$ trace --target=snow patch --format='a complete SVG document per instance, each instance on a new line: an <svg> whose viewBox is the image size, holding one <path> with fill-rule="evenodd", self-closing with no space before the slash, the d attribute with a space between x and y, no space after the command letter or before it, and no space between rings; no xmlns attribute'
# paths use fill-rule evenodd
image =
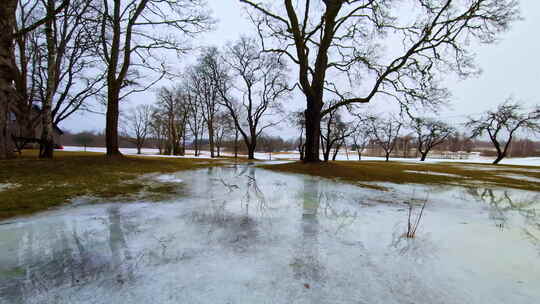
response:
<svg viewBox="0 0 540 304"><path fill-rule="evenodd" d="M0 183L0 192L15 188L20 187L20 184L10 183Z"/></svg>
<svg viewBox="0 0 540 304"><path fill-rule="evenodd" d="M440 176L457 177L462 177L462 176L454 174L445 173L429 171L420 171L408 170L403 171L407 173L422 174L435 175Z"/></svg>
<svg viewBox="0 0 540 304"><path fill-rule="evenodd" d="M160 175L155 177L155 180L159 182L168 183L183 183L183 180L177 177L176 175L172 174L167 174L165 175Z"/></svg>

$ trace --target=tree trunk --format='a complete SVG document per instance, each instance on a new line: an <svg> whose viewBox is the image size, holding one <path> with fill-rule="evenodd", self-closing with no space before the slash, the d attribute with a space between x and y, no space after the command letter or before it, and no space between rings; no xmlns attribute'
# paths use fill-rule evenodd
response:
<svg viewBox="0 0 540 304"><path fill-rule="evenodd" d="M333 156L332 159L334 162L336 159L338 154L341 147L341 145L337 145L335 149L334 150Z"/></svg>
<svg viewBox="0 0 540 304"><path fill-rule="evenodd" d="M361 159L361 154L363 153L359 152L361 151L357 149L358 157L359 162Z"/></svg>
<svg viewBox="0 0 540 304"><path fill-rule="evenodd" d="M15 26L15 19L18 0L4 0L0 7L0 37L0 159L5 159L14 157L13 141L11 139L11 133L8 129L8 122L9 104L10 100L16 96L13 84L16 70L15 61L13 38L12 34Z"/></svg>
<svg viewBox="0 0 540 304"><path fill-rule="evenodd" d="M390 153L389 152L385 152L385 157L387 163L389 161Z"/></svg>
<svg viewBox="0 0 540 304"><path fill-rule="evenodd" d="M425 160L427 156L427 152L421 152L421 157L420 161L425 161Z"/></svg>
<svg viewBox="0 0 540 304"><path fill-rule="evenodd" d="M119 96L120 90L118 86L114 83L108 82L108 98L107 102L106 123L106 151L107 157L118 157L122 155L119 150L118 135L119 106Z"/></svg>
<svg viewBox="0 0 540 304"><path fill-rule="evenodd" d="M186 135L185 124L183 129L182 136L182 145L180 153L181 156L185 156L186 144Z"/></svg>
<svg viewBox="0 0 540 304"><path fill-rule="evenodd" d="M141 152L141 147L139 144L137 147L137 154L139 154L140 156Z"/></svg>
<svg viewBox="0 0 540 304"><path fill-rule="evenodd" d="M47 47L47 77L46 94L45 98L42 102L41 116L42 124L42 130L40 148L40 153L39 157L42 158L53 159L54 144L53 133L52 108L52 102L56 89L56 67L57 63L56 52L53 29L54 17L54 0L47 0L47 18L50 18L45 24L45 31Z"/></svg>
<svg viewBox="0 0 540 304"><path fill-rule="evenodd" d="M210 157L213 158L215 157L214 152L214 135L213 124L212 120L209 119L208 124L209 146L210 152Z"/></svg>
<svg viewBox="0 0 540 304"><path fill-rule="evenodd" d="M198 136L195 136L194 143L194 152L196 157L200 156L199 155L199 143Z"/></svg>
<svg viewBox="0 0 540 304"><path fill-rule="evenodd" d="M304 156L304 163L320 162L319 151L319 144L321 132L320 124L321 120L322 100L316 101L308 96L307 108L305 112L306 138Z"/></svg>
<svg viewBox="0 0 540 304"><path fill-rule="evenodd" d="M255 146L251 145L249 145L247 146L248 150L248 158L249 160L253 160L255 159L254 155L255 151Z"/></svg>
<svg viewBox="0 0 540 304"><path fill-rule="evenodd" d="M503 154L498 154L496 159L494 160L493 164L497 164L506 156Z"/></svg>

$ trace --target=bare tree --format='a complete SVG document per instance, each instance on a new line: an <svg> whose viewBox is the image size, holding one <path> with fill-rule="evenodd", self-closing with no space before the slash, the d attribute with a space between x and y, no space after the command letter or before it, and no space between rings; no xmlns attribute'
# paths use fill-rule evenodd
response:
<svg viewBox="0 0 540 304"><path fill-rule="evenodd" d="M275 120L282 112L281 101L289 92L286 74L288 69L278 55L263 53L255 39L243 37L233 45L229 45L223 58L221 65L217 62L214 71L214 78L218 85L222 102L228 111L243 138L248 151L248 159L254 159L254 155L257 145L257 140L263 131L278 124L280 119ZM231 95L236 94L240 96L241 101L236 101Z"/></svg>
<svg viewBox="0 0 540 304"><path fill-rule="evenodd" d="M353 141L354 148L357 152L358 156L358 160L362 160L362 154L371 142L371 135L369 127L365 120L359 118L357 123L357 127L354 132L351 136Z"/></svg>
<svg viewBox="0 0 540 304"><path fill-rule="evenodd" d="M217 158L221 156L221 149L223 145L223 142L228 135L232 134L235 129L235 125L234 122L229 114L225 112L221 112L217 114L216 119L214 135L215 135L215 145L217 154Z"/></svg>
<svg viewBox="0 0 540 304"><path fill-rule="evenodd" d="M134 108L128 111L128 113L125 117L124 124L125 134L129 141L135 145L137 149L137 154L141 154L141 150L145 144L147 138L150 133L152 113L152 107L149 105L139 105Z"/></svg>
<svg viewBox="0 0 540 304"><path fill-rule="evenodd" d="M413 118L411 125L412 129L416 132L417 138L416 137L418 151L421 155L420 161L425 161L428 154L433 148L445 142L445 140L456 132L455 128L442 121L429 118Z"/></svg>
<svg viewBox="0 0 540 304"><path fill-rule="evenodd" d="M497 157L492 164L498 164L507 154L515 133L519 131L540 132L540 105L531 111L525 111L521 105L509 98L503 103L499 105L495 111L489 111L484 115L478 119L470 118L466 125L469 128L473 138L481 136L487 133L497 152Z"/></svg>
<svg viewBox="0 0 540 304"><path fill-rule="evenodd" d="M401 130L403 124L401 120L393 117L386 118L382 118L374 116L369 116L366 120L369 126L370 132L372 136L373 140L377 145L383 149L385 156L386 161L390 161L389 160L390 155L394 149Z"/></svg>
<svg viewBox="0 0 540 304"><path fill-rule="evenodd" d="M45 24L44 38L34 34L33 45L35 55L32 68L32 86L35 91L28 95L34 98L42 104L40 115L42 124L41 145L41 157L51 158L53 154L52 128L68 117L85 106L87 100L97 94L103 86L103 79L102 74L96 72L95 66L97 59L93 50L93 37L97 29L95 22L91 21L97 16L91 8L92 0L73 0L56 15L55 1L49 0L41 0L50 18ZM17 40L19 45L25 42Z"/></svg>
<svg viewBox="0 0 540 304"><path fill-rule="evenodd" d="M196 65L191 67L186 73L188 78L189 90L194 94L192 98L195 100L195 105L200 108L200 112L206 124L206 128L208 135L210 154L211 158L215 157L215 133L214 135L216 115L220 112L219 94L217 86L213 76L214 70L214 66L216 65L219 52L215 46L204 50Z"/></svg>
<svg viewBox="0 0 540 304"><path fill-rule="evenodd" d="M42 69L37 68L39 58L44 57L39 55L39 49L36 36L40 36L37 31L34 31L15 36L16 47L15 50L18 72L16 75L15 86L17 97L12 102L10 109L16 116L17 124L17 129L14 135L18 137L27 138L35 138L35 127L40 117L34 114L32 110L35 101L34 94L37 81L33 81L37 78L36 76ZM27 2L20 3L17 13L17 20L16 29L23 28L36 21L43 12L37 12L40 7L40 1Z"/></svg>
<svg viewBox="0 0 540 304"><path fill-rule="evenodd" d="M165 140L167 137L167 129L166 127L167 123L165 118L163 114L159 108L153 108L151 116L150 128L150 132L152 137L156 142L159 152L159 154L164 154L165 148Z"/></svg>
<svg viewBox="0 0 540 304"><path fill-rule="evenodd" d="M167 144L163 152L170 155L185 155L185 148L187 132L187 123L189 112L188 98L187 93L183 87L177 86L178 87L169 88L163 87L158 92L158 111L155 115L161 115L160 119L165 123L163 127L166 134Z"/></svg>
<svg viewBox="0 0 540 304"><path fill-rule="evenodd" d="M261 1L251 0L239 0L252 10L251 18L257 27L266 51L277 53L288 58L297 65L299 86L306 99L306 162L319 162L320 119L335 108L372 101L375 96L388 96L405 105L415 102L435 104L445 100L449 94L439 83L442 76L450 71L456 72L463 77L476 73L471 54L467 48L471 40L489 43L494 41L498 33L508 29L510 23L518 18L517 0L471 0L467 1L437 0L382 1L368 0L343 1L331 0L318 1L304 0ZM338 97L341 101L323 111L325 92ZM395 56L383 50L392 41L400 41L403 45L391 49L401 51ZM408 13L405 19L399 15L406 9ZM358 92L366 92L359 96Z"/></svg>
<svg viewBox="0 0 540 304"><path fill-rule="evenodd" d="M7 123L10 110L16 108L11 104L11 100L16 100L21 97L17 93L17 83L26 75L22 75L17 65L14 44L15 40L20 36L31 32L41 26L51 18L53 14L49 13L44 16L40 16L37 20L33 21L26 26L21 28L17 28L16 16L19 0L5 0L0 7L0 44L0 159L5 159L13 156L13 143L10 137L11 133ZM69 4L69 0L64 0L53 13L56 14Z"/></svg>
<svg viewBox="0 0 540 304"><path fill-rule="evenodd" d="M322 122L323 126L321 132L321 144L323 153L324 161L328 162L331 150L334 149L333 161L335 160L340 149L345 143L345 139L354 133L356 128L349 123L343 121L342 116L339 112L339 108L335 108L333 111L323 118Z"/></svg>
<svg viewBox="0 0 540 304"><path fill-rule="evenodd" d="M292 113L290 122L292 126L297 128L300 129L300 133L298 138L296 141L295 140L297 149L300 155L300 160L302 161L304 157L305 141L305 135L304 137L305 129L305 116L303 111L297 111Z"/></svg>
<svg viewBox="0 0 540 304"><path fill-rule="evenodd" d="M212 21L204 9L204 0L102 0L102 4L99 8L100 37L98 45L100 56L106 67L106 75L107 91L106 136L107 156L111 157L121 155L118 144L118 131L119 101L132 94L146 90L162 78L166 72L163 50L172 50L179 54L187 51L185 41L180 41L176 34L180 33L184 36L192 36L208 29ZM156 76L151 80L144 79L147 74Z"/></svg>
<svg viewBox="0 0 540 304"><path fill-rule="evenodd" d="M194 149L195 156L198 157L200 153L200 147L201 139L204 133L205 126L205 121L204 117L202 113L203 109L197 101L196 97L189 93L187 96L187 103L188 115L187 124L189 128L190 132L193 137L193 141L192 142Z"/></svg>

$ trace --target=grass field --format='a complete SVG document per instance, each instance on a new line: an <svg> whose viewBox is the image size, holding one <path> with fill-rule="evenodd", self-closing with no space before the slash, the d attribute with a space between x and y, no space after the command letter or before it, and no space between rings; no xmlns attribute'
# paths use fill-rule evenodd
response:
<svg viewBox="0 0 540 304"><path fill-rule="evenodd" d="M274 165L262 165L263 168L285 172L312 175L329 178L336 178L355 183L361 186L383 190L386 189L377 183L418 184L467 186L491 186L536 191L540 191L540 171L538 167L515 166L460 163L447 163L425 164L398 162L368 161L359 162L341 161L335 161L330 163L306 164L299 162ZM513 178L520 175L524 178ZM531 180L538 180L538 183ZM512 178L507 176L512 174Z"/></svg>
<svg viewBox="0 0 540 304"><path fill-rule="evenodd" d="M127 156L117 159L106 159L102 153L80 152L55 152L54 160L38 160L36 151L26 151L22 156L14 160L0 161L0 185L5 186L0 191L0 219L32 213L63 204L73 198L86 195L99 198L129 198L144 193L146 199L173 193L177 188L164 185L150 185L136 178L144 174L160 172L164 173L195 169L223 164L223 162L204 159L156 158Z"/></svg>

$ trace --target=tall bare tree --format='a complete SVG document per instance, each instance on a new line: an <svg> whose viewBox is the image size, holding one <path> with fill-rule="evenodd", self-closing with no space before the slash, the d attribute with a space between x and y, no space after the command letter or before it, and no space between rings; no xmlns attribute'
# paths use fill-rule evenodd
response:
<svg viewBox="0 0 540 304"><path fill-rule="evenodd" d="M198 60L197 64L188 69L187 73L189 89L193 94L192 98L195 100L195 105L200 108L200 112L206 124L206 128L208 135L210 154L211 158L215 157L215 129L216 117L220 110L219 94L217 86L213 76L214 67L216 64L219 53L216 47L211 47L206 49L205 49Z"/></svg>
<svg viewBox="0 0 540 304"><path fill-rule="evenodd" d="M111 157L121 155L118 144L118 130L119 102L131 94L146 90L162 78L167 73L163 51L172 50L179 54L187 51L185 41L180 40L179 33L183 38L193 36L209 28L211 20L204 8L205 2L201 0L103 0L100 9L100 38L99 49L101 57L106 67L106 75L107 91L106 136L107 156ZM144 79L147 74L156 75L152 80Z"/></svg>
<svg viewBox="0 0 540 304"><path fill-rule="evenodd" d="M227 112L219 112L216 117L214 134L215 136L215 142L216 152L217 157L221 157L221 151L224 141L227 137L235 132L235 126L234 122L231 117Z"/></svg>
<svg viewBox="0 0 540 304"><path fill-rule="evenodd" d="M238 0L251 9L251 17L258 29L266 51L274 52L288 58L297 65L299 86L306 99L306 162L319 162L320 119L337 107L371 102L376 96L393 98L405 105L412 103L431 104L444 101L449 93L439 84L442 76L451 71L465 77L479 71L474 67L472 53L467 50L471 40L487 43L493 42L499 32L507 30L511 22L518 18L517 0L469 0L465 1L443 0L418 0L398 1L356 0L352 1L334 0L288 0L272 1ZM341 99L338 103L323 110L325 92ZM391 41L399 41L403 45L389 45ZM391 46L392 52L383 52L387 46Z"/></svg>
<svg viewBox="0 0 540 304"><path fill-rule="evenodd" d="M339 108L336 108L326 116L322 120L323 124L321 132L321 143L324 160L326 162L328 162L332 148L334 150L333 160L335 160L340 148L345 144L345 140L355 132L356 127L344 121L340 113Z"/></svg>
<svg viewBox="0 0 540 304"><path fill-rule="evenodd" d="M191 92L187 94L187 101L188 113L187 125L193 138L192 144L193 144L195 156L198 157L200 154L200 150L201 140L204 133L205 127L205 121L204 117L202 113L204 110L201 106L194 95Z"/></svg>
<svg viewBox="0 0 540 304"><path fill-rule="evenodd" d="M287 84L287 67L278 55L264 53L255 39L243 37L235 43L229 45L221 61L224 66L220 67L220 62L216 62L214 73L215 79L218 84L221 100L231 116L247 147L249 159L253 160L258 138L264 130L277 125L281 121L279 117L282 113L282 100L290 91ZM237 101L233 96L237 96L242 101Z"/></svg>
<svg viewBox="0 0 540 304"><path fill-rule="evenodd" d="M187 94L182 87L178 86L170 88L164 87L158 91L158 112L154 115L158 115L161 117L155 119L161 120L165 123L163 127L166 134L166 140L167 144L163 152L170 155L185 155L186 130L186 126L189 113L189 106L187 100Z"/></svg>
<svg viewBox="0 0 540 304"><path fill-rule="evenodd" d="M32 43L35 59L31 68L33 93L27 94L31 99L41 102L40 118L42 127L41 142L41 157L51 158L53 153L53 144L52 131L54 127L71 115L85 106L87 101L98 93L103 86L103 79L102 74L96 72L95 65L97 60L93 47L93 37L97 29L96 23L92 21L96 16L95 12L92 8L93 0L72 0L56 15L55 1L41 0L45 9L50 17L44 27L44 37L35 34ZM22 52L18 56L24 56L22 47L24 40L18 38L17 43ZM31 102L23 102L22 106Z"/></svg>
<svg viewBox="0 0 540 304"><path fill-rule="evenodd" d="M300 133L298 139L294 142L296 143L296 147L300 155L300 160L302 161L304 157L305 141L305 135L304 137L305 129L305 116L303 111L296 111L291 114L290 124L294 127L300 129Z"/></svg>
<svg viewBox="0 0 540 304"><path fill-rule="evenodd" d="M150 127L150 131L153 141L154 139L159 150L159 154L163 154L166 148L165 146L165 142L167 135L167 123L162 111L158 108L154 108L152 111Z"/></svg>
<svg viewBox="0 0 540 304"><path fill-rule="evenodd" d="M420 161L425 161L428 154L433 148L445 142L448 137L452 135L456 132L455 128L444 122L439 120L428 118L413 118L411 125L412 129L415 131L417 138L416 137L418 151L421 155Z"/></svg>
<svg viewBox="0 0 540 304"><path fill-rule="evenodd" d="M70 4L64 8L54 21L53 28L53 46L57 57L55 85L56 89L52 104L51 112L53 124L57 125L75 112L87 108L87 101L99 93L103 87L103 73L96 72L96 67L99 61L93 48L93 39L98 28L96 23L91 20L96 17L96 12L91 8L96 0L71 0ZM38 99L43 100L46 90L42 84L48 80L46 75L35 73L33 80L37 91ZM38 68L41 64L37 62ZM37 56L39 60L42 56Z"/></svg>
<svg viewBox="0 0 540 304"><path fill-rule="evenodd" d="M19 4L20 0L5 0L0 7L0 25L2 30L0 32L0 159L5 159L13 156L13 143L10 137L12 131L8 129L7 121L10 110L15 107L11 104L11 100L16 100L21 97L17 93L16 84L23 77L17 65L14 44L15 40L20 36L31 32L41 26L51 18L53 14L47 14L38 18L22 28L17 27L16 16L17 8ZM54 13L58 13L62 9L69 4L69 0L63 0Z"/></svg>
<svg viewBox="0 0 540 304"><path fill-rule="evenodd" d="M18 98L13 100L10 109L16 116L17 128L14 135L18 137L29 138L35 138L35 127L40 117L34 114L33 108L35 101L34 94L36 90L37 81L34 81L40 71L45 71L46 69L38 67L40 60L44 56L40 55L39 38L41 36L38 31L32 31L15 36L16 47L15 49L18 72L15 79L15 87ZM18 6L16 30L20 28L24 28L36 21L43 12L37 10L42 9L41 1L31 1L22 3Z"/></svg>
<svg viewBox="0 0 540 304"><path fill-rule="evenodd" d="M145 144L148 136L150 133L152 114L152 107L149 105L139 105L134 108L128 111L128 113L125 117L124 122L124 132L129 141L135 145L137 149L137 154L141 154L141 150Z"/></svg>
<svg viewBox="0 0 540 304"><path fill-rule="evenodd" d="M532 132L540 132L540 106L536 106L536 108L530 111L525 111L523 107L511 99L507 99L506 101L498 106L496 110L489 111L484 115L478 119L470 118L466 125L469 128L473 138L487 134L496 149L497 157L492 164L498 164L502 159L506 157L509 148L517 131Z"/></svg>
<svg viewBox="0 0 540 304"><path fill-rule="evenodd" d="M366 119L366 123L369 125L370 133L372 136L373 140L379 147L383 149L385 156L386 161L389 161L390 154L393 152L403 124L401 120L394 117L384 118L373 116L371 116Z"/></svg>

